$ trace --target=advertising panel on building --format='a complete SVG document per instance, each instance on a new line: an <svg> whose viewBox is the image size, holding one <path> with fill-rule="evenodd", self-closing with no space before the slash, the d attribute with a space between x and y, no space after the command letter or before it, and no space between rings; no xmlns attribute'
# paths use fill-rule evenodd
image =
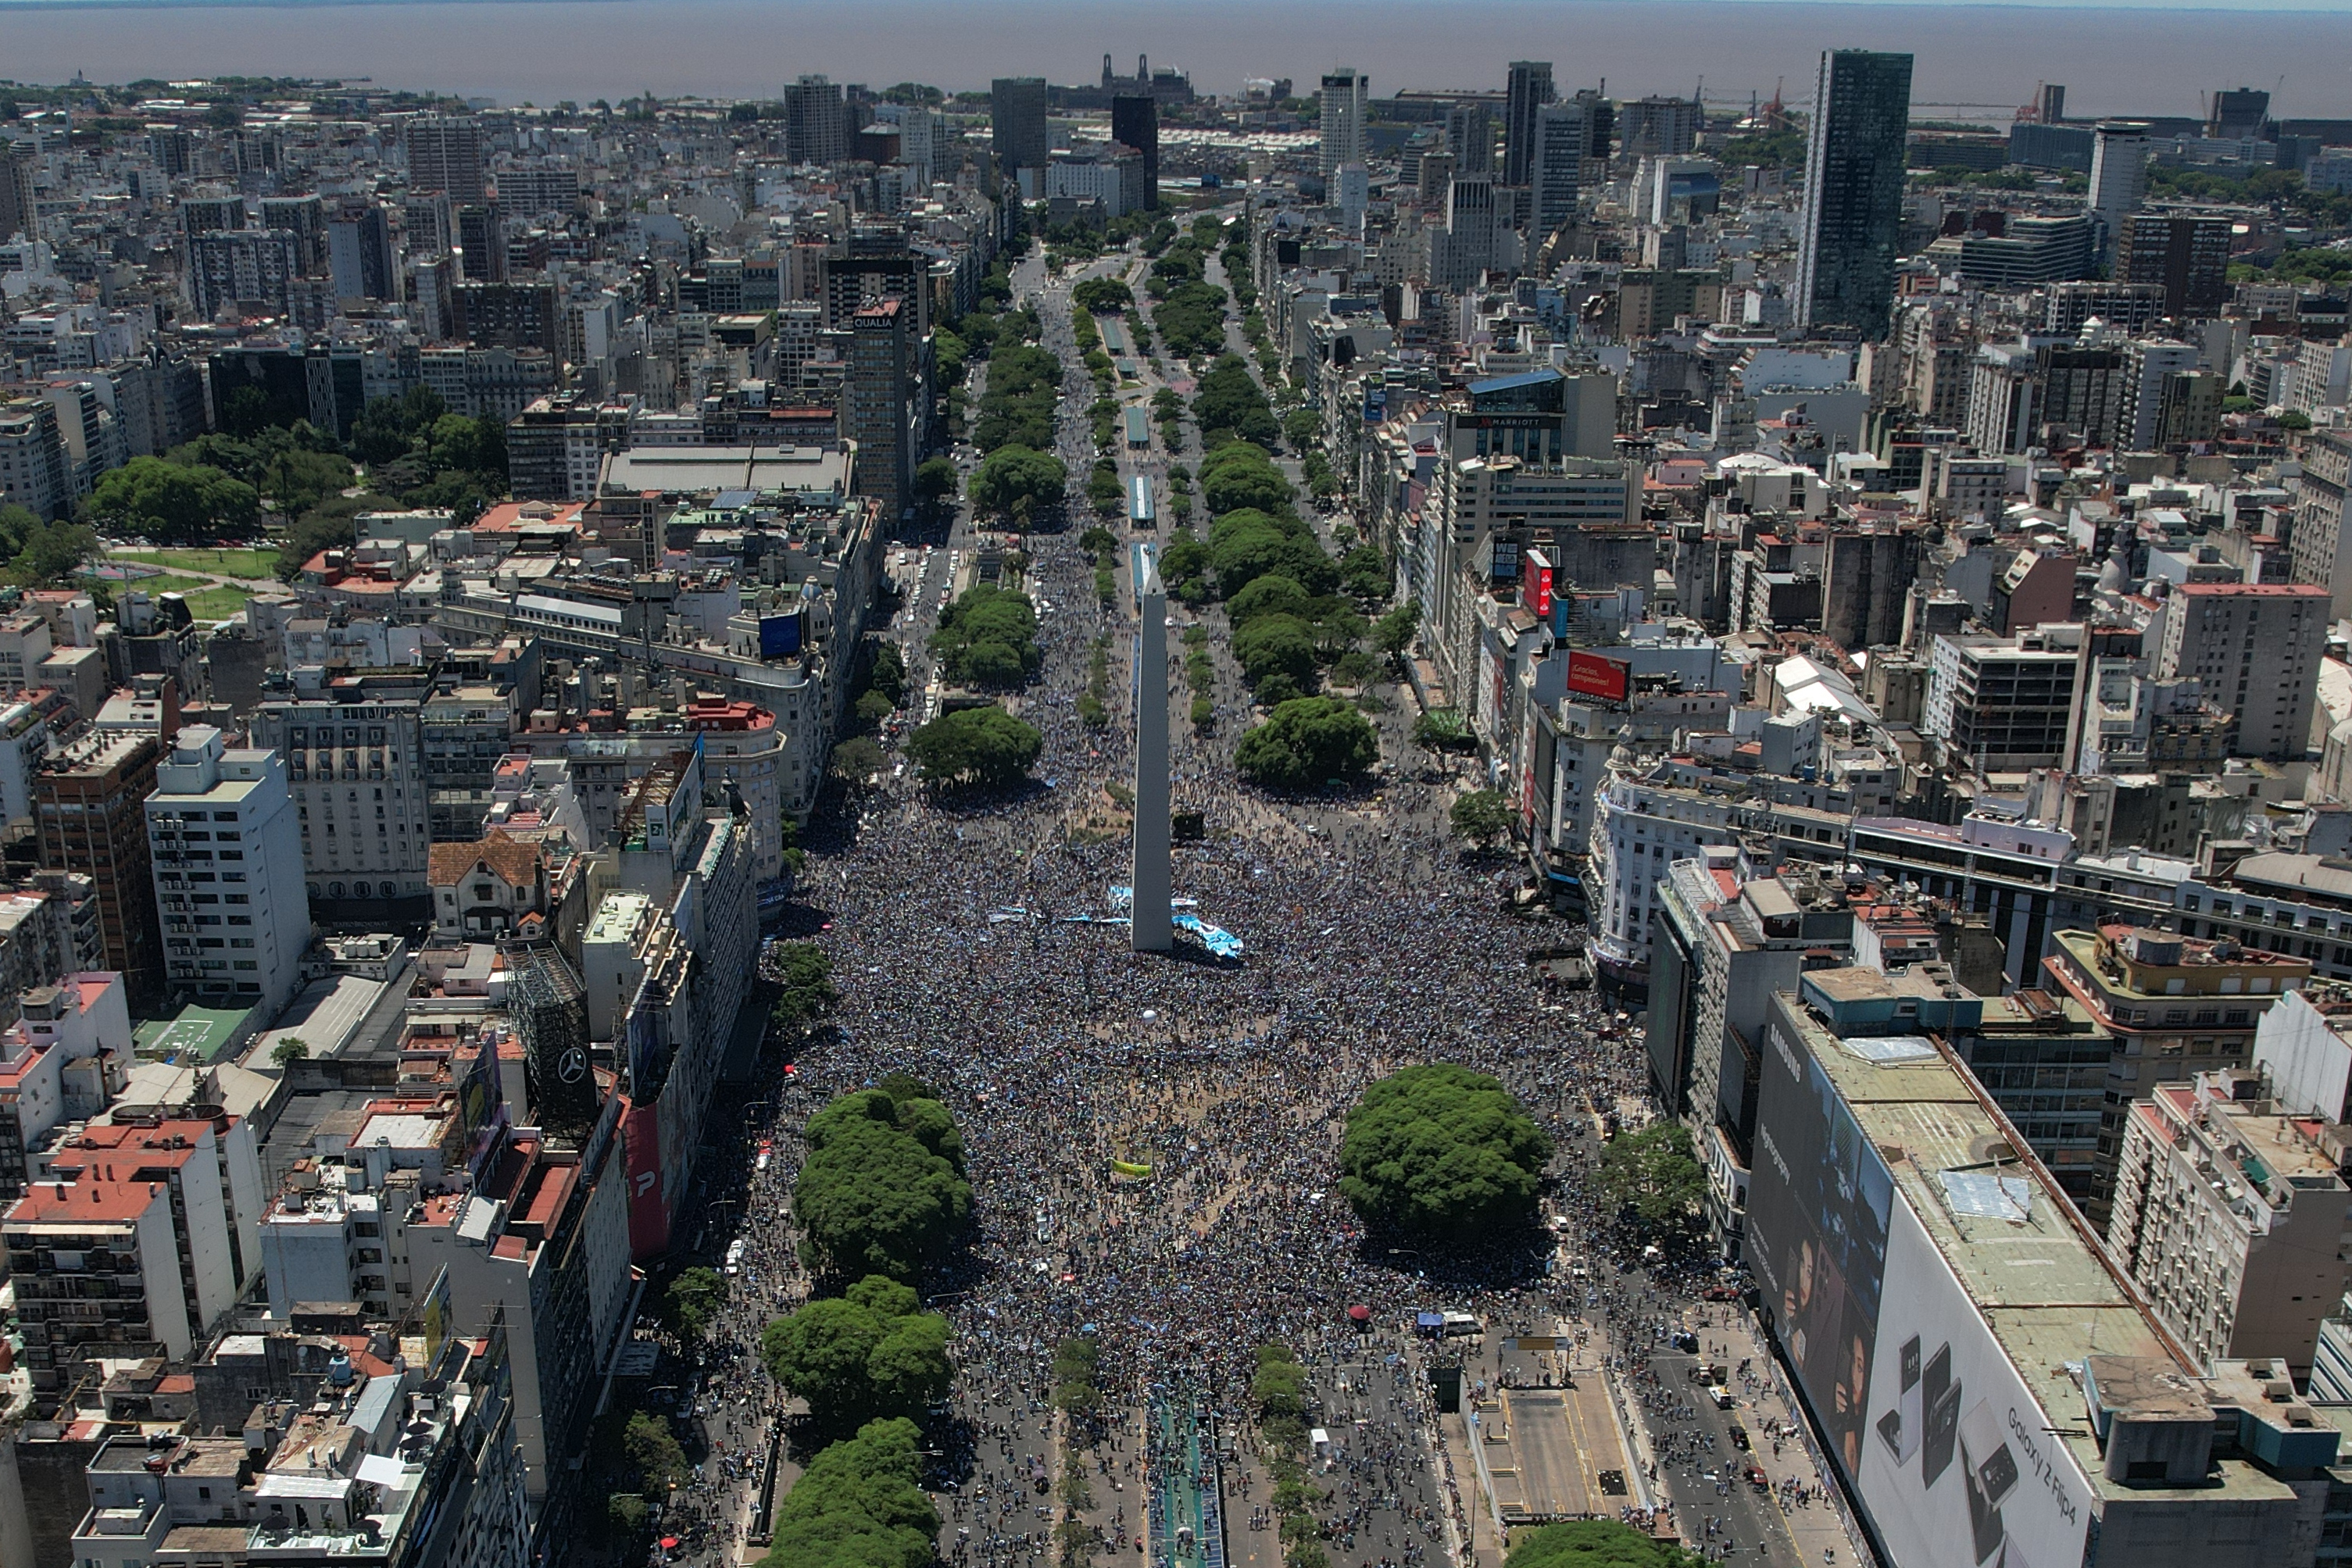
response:
<svg viewBox="0 0 2352 1568"><path fill-rule="evenodd" d="M1768 1027L1759 1088L1757 1176L1751 1191L1748 1258L1762 1291L1761 1306L1772 1320L1803 1394L1834 1456L1850 1476L1857 1473L1863 1453L1865 1404L1875 1348L1893 1184L1889 1171L1817 1062L1789 1040L1777 1020Z"/></svg>
<svg viewBox="0 0 2352 1568"><path fill-rule="evenodd" d="M2093 1490L2069 1448L2052 1433L2053 1423L2031 1394L1907 1203L1897 1199L1885 1262L1885 1286L1868 1405L1869 1428L1856 1485L1891 1560L1904 1568L2070 1568L2083 1562Z"/></svg>
<svg viewBox="0 0 2352 1568"><path fill-rule="evenodd" d="M1622 701L1627 695L1629 666L1625 662L1595 653L1573 651L1569 655L1567 686L1570 692L1617 701Z"/></svg>
<svg viewBox="0 0 2352 1568"><path fill-rule="evenodd" d="M1530 549L1526 553L1528 574L1528 609L1540 620L1549 618L1553 596L1553 568L1547 553L1541 549Z"/></svg>

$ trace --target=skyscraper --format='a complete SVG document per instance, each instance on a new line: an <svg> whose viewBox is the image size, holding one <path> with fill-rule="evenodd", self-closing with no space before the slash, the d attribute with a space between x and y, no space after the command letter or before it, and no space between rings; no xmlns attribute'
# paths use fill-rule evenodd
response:
<svg viewBox="0 0 2352 1568"><path fill-rule="evenodd" d="M1536 246L1575 218L1591 137L1586 103L1575 101L1542 105L1537 111L1528 167L1528 181L1533 195L1529 244Z"/></svg>
<svg viewBox="0 0 2352 1568"><path fill-rule="evenodd" d="M2123 234L2126 219L2139 209L2145 198L2149 126L2144 121L2101 121L2095 130L2089 190L2089 208L2099 219L2098 255L2103 259L2112 259Z"/></svg>
<svg viewBox="0 0 2352 1568"><path fill-rule="evenodd" d="M784 88L784 106L786 157L796 163L830 164L845 161L850 147L850 113L841 85L831 83L824 75L804 75Z"/></svg>
<svg viewBox="0 0 2352 1568"><path fill-rule="evenodd" d="M912 374L908 325L913 310L899 299L887 298L857 309L853 318L850 371L845 386L844 435L857 444L855 491L881 499L887 524L893 524L912 504L912 469L921 430L913 403L918 384Z"/></svg>
<svg viewBox="0 0 2352 1568"><path fill-rule="evenodd" d="M991 88L992 147L1001 175L1018 169L1044 169L1050 149L1046 118L1048 87L1043 78L994 78Z"/></svg>
<svg viewBox="0 0 2352 1568"><path fill-rule="evenodd" d="M1447 110L1445 124L1447 148L1453 158L1452 169L1467 173L1489 173L1493 171L1494 136L1492 115L1486 102L1454 103Z"/></svg>
<svg viewBox="0 0 2352 1568"><path fill-rule="evenodd" d="M1888 329L1903 204L1908 107L1913 58L1909 54L1841 50L1823 52L1808 141L1805 196L1797 285L1798 325L1808 328L1840 326L1854 329L1872 340L1883 338Z"/></svg>
<svg viewBox="0 0 2352 1568"><path fill-rule="evenodd" d="M1141 155L1144 184L1144 206L1148 211L1159 207L1158 176L1159 172L1157 112L1157 99L1146 94L1119 94L1111 99L1111 128L1113 142L1133 149Z"/></svg>
<svg viewBox="0 0 2352 1568"><path fill-rule="evenodd" d="M21 232L29 234L33 230L36 213L31 160L9 149L0 151L0 243L4 243Z"/></svg>
<svg viewBox="0 0 2352 1568"><path fill-rule="evenodd" d="M1535 156L1538 110L1557 99L1550 62L1516 61L1509 64L1505 113L1503 183L1516 187L1528 184Z"/></svg>
<svg viewBox="0 0 2352 1568"><path fill-rule="evenodd" d="M1365 125L1369 110L1369 79L1355 68L1343 67L1321 78L1319 99L1319 173L1327 183L1341 164L1365 162Z"/></svg>
<svg viewBox="0 0 2352 1568"><path fill-rule="evenodd" d="M424 117L410 122L405 137L412 190L443 192L458 202L479 202L484 196L484 161L479 122L471 117Z"/></svg>
<svg viewBox="0 0 2352 1568"><path fill-rule="evenodd" d="M144 801L156 901L163 931L164 966L172 991L198 997L209 1005L279 1008L298 988L300 958L311 936L300 831L289 793L287 765L277 751L226 747L221 732L208 726L187 726L156 766L156 790ZM214 874L236 872L244 886L218 886Z"/></svg>

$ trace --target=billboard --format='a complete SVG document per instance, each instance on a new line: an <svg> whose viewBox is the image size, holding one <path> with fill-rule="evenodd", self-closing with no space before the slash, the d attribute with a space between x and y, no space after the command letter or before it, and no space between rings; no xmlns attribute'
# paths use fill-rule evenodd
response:
<svg viewBox="0 0 2352 1568"><path fill-rule="evenodd" d="M1885 1261L1885 1291L1867 1407L1868 1430L1855 1482L1892 1561L1906 1568L2074 1568L2084 1561L2093 1490L2070 1449L2052 1433L2053 1421L2031 1394L1907 1203L1897 1202Z"/></svg>
<svg viewBox="0 0 2352 1568"><path fill-rule="evenodd" d="M793 656L800 652L803 639L802 612L795 611L785 614L763 614L759 619L760 656L764 659Z"/></svg>
<svg viewBox="0 0 2352 1568"><path fill-rule="evenodd" d="M633 1260L641 1262L660 1257L669 1247L669 1220L663 1185L661 1138L657 1106L625 1103L620 1123L625 1154L630 1240Z"/></svg>
<svg viewBox="0 0 2352 1568"><path fill-rule="evenodd" d="M1531 548L1526 554L1527 574L1527 606L1538 620L1548 619L1551 612L1553 595L1553 568L1546 551Z"/></svg>
<svg viewBox="0 0 2352 1568"><path fill-rule="evenodd" d="M1627 695L1629 667L1625 662L1596 653L1570 651L1566 684L1569 692L1622 702Z"/></svg>
<svg viewBox="0 0 2352 1568"><path fill-rule="evenodd" d="M1811 1052L1792 1041L1776 1010L1767 1022L1759 1089L1757 1148L1749 1208L1748 1260L1763 1292L1761 1300L1828 1446L1849 1477L1857 1473L1864 1452L1864 1412L1875 1352L1893 1186L1888 1169Z"/></svg>

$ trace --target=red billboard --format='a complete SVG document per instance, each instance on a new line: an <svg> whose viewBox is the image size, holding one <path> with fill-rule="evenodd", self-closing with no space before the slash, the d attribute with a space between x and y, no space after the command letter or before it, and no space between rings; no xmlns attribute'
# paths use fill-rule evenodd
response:
<svg viewBox="0 0 2352 1568"><path fill-rule="evenodd" d="M661 1257L669 1248L669 1218L662 1176L662 1154L657 1106L629 1103L620 1118L628 1181L629 1228L633 1260L643 1262Z"/></svg>
<svg viewBox="0 0 2352 1568"><path fill-rule="evenodd" d="M1625 700L1628 689L1629 667L1623 661L1595 653L1570 652L1566 685L1570 692L1615 701Z"/></svg>
<svg viewBox="0 0 2352 1568"><path fill-rule="evenodd" d="M1550 616L1553 594L1553 568L1545 551L1530 549L1526 555L1528 572L1527 606L1538 620L1548 620Z"/></svg>

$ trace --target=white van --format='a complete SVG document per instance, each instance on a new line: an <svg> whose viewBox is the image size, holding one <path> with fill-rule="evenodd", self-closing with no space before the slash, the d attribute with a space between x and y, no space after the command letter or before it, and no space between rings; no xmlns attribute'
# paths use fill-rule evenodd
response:
<svg viewBox="0 0 2352 1568"><path fill-rule="evenodd" d="M730 1277L740 1275L747 1246L746 1239L740 1238L731 1242L725 1255L724 1272Z"/></svg>

